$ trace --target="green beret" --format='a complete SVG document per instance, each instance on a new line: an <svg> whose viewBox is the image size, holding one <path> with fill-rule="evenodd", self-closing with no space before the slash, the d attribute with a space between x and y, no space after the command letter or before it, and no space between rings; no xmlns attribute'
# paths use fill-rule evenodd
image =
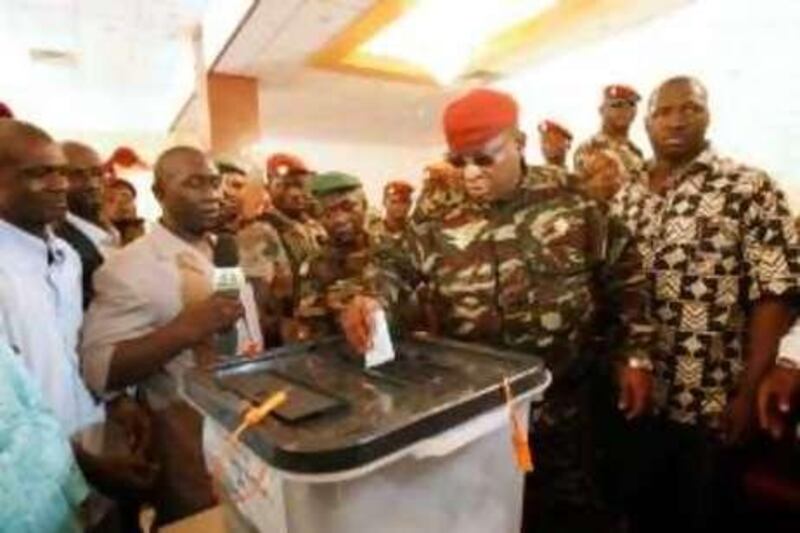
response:
<svg viewBox="0 0 800 533"><path fill-rule="evenodd" d="M357 177L341 172L327 172L314 175L311 180L311 192L314 196L319 198L333 194L347 192L362 187L361 181Z"/></svg>

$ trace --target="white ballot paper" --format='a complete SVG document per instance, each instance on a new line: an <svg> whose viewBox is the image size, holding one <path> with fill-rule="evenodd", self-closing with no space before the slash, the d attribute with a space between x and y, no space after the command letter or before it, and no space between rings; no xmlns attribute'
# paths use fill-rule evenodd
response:
<svg viewBox="0 0 800 533"><path fill-rule="evenodd" d="M395 359L395 354L385 314L382 309L377 309L373 316L373 346L365 355L365 362L366 368L370 368L391 361Z"/></svg>

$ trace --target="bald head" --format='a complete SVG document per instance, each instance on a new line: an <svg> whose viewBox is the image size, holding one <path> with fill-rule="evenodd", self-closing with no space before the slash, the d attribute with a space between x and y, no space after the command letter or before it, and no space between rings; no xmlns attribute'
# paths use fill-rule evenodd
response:
<svg viewBox="0 0 800 533"><path fill-rule="evenodd" d="M156 182L165 182L176 175L181 173L187 166L191 167L201 165L206 167L211 171L211 166L209 160L203 152L196 148L188 146L177 146L168 149L159 156L155 164L154 171L154 175Z"/></svg>
<svg viewBox="0 0 800 533"><path fill-rule="evenodd" d="M693 159L700 154L707 144L706 134L710 121L707 92L704 86L696 79L685 75L671 78L660 84L650 97L646 125L656 159L674 164L683 164Z"/></svg>
<svg viewBox="0 0 800 533"><path fill-rule="evenodd" d="M703 84L697 78L683 75L670 78L661 83L651 94L648 103L648 114L652 113L653 107L662 92L678 90L684 90L689 92L696 96L698 102L702 102L707 109L708 105L708 95L707 90Z"/></svg>
<svg viewBox="0 0 800 533"><path fill-rule="evenodd" d="M201 151L195 148L186 146L177 146L167 150L160 155L156 162L154 171L155 179L153 190L162 207L164 222L172 229L182 234L197 237L215 228L219 221L222 194L221 179L207 156Z"/></svg>
<svg viewBox="0 0 800 533"><path fill-rule="evenodd" d="M61 143L61 148L69 166L79 168L93 168L101 167L103 163L102 159L96 151L88 145L75 141L65 141Z"/></svg>
<svg viewBox="0 0 800 533"><path fill-rule="evenodd" d="M17 163L25 160L27 152L38 146L47 145L52 145L53 141L49 134L35 125L25 122L19 121L9 118L0 118L0 165L10 163Z"/></svg>

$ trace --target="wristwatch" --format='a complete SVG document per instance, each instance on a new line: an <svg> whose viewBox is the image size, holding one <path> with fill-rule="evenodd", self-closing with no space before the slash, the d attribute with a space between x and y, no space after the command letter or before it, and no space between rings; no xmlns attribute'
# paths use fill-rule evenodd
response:
<svg viewBox="0 0 800 533"><path fill-rule="evenodd" d="M627 361L628 368L639 370L643 370L651 373L655 370L652 362L649 358L639 357L630 357Z"/></svg>

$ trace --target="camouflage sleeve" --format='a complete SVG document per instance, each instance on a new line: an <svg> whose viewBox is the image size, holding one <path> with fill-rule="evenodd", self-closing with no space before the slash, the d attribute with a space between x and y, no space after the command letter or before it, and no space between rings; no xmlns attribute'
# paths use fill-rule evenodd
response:
<svg viewBox="0 0 800 533"><path fill-rule="evenodd" d="M420 237L415 229L407 233L400 246L378 246L375 251L376 264L379 270L379 281L377 285L382 305L386 310L393 331L399 332L414 329L427 329L422 325L421 311L422 300L421 295L425 293L427 287L424 275L419 265L420 251L419 243Z"/></svg>
<svg viewBox="0 0 800 533"><path fill-rule="evenodd" d="M655 338L655 329L651 314L650 294L641 256L632 236L624 226L615 218L607 218L602 225L605 229L605 243L599 276L599 284L601 295L602 308L610 324L606 324L615 335L610 345L613 349L615 358L622 360L638 359L649 360L654 346Z"/></svg>
<svg viewBox="0 0 800 533"><path fill-rule="evenodd" d="M237 241L239 250L241 267L246 277L263 279L270 285L279 271L289 268L288 258L277 231L269 224L265 222L255 222L240 230L237 236Z"/></svg>
<svg viewBox="0 0 800 533"><path fill-rule="evenodd" d="M589 150L589 147L587 143L582 143L575 151L573 157L573 170L575 174L582 175L585 171L585 167Z"/></svg>
<svg viewBox="0 0 800 533"><path fill-rule="evenodd" d="M314 276L315 272L319 269L318 262L322 260L320 256L305 260L300 264L297 275L297 282L296 299L294 307L294 316L297 318L308 319L324 317L328 314L328 309L326 304L327 284L320 276Z"/></svg>

